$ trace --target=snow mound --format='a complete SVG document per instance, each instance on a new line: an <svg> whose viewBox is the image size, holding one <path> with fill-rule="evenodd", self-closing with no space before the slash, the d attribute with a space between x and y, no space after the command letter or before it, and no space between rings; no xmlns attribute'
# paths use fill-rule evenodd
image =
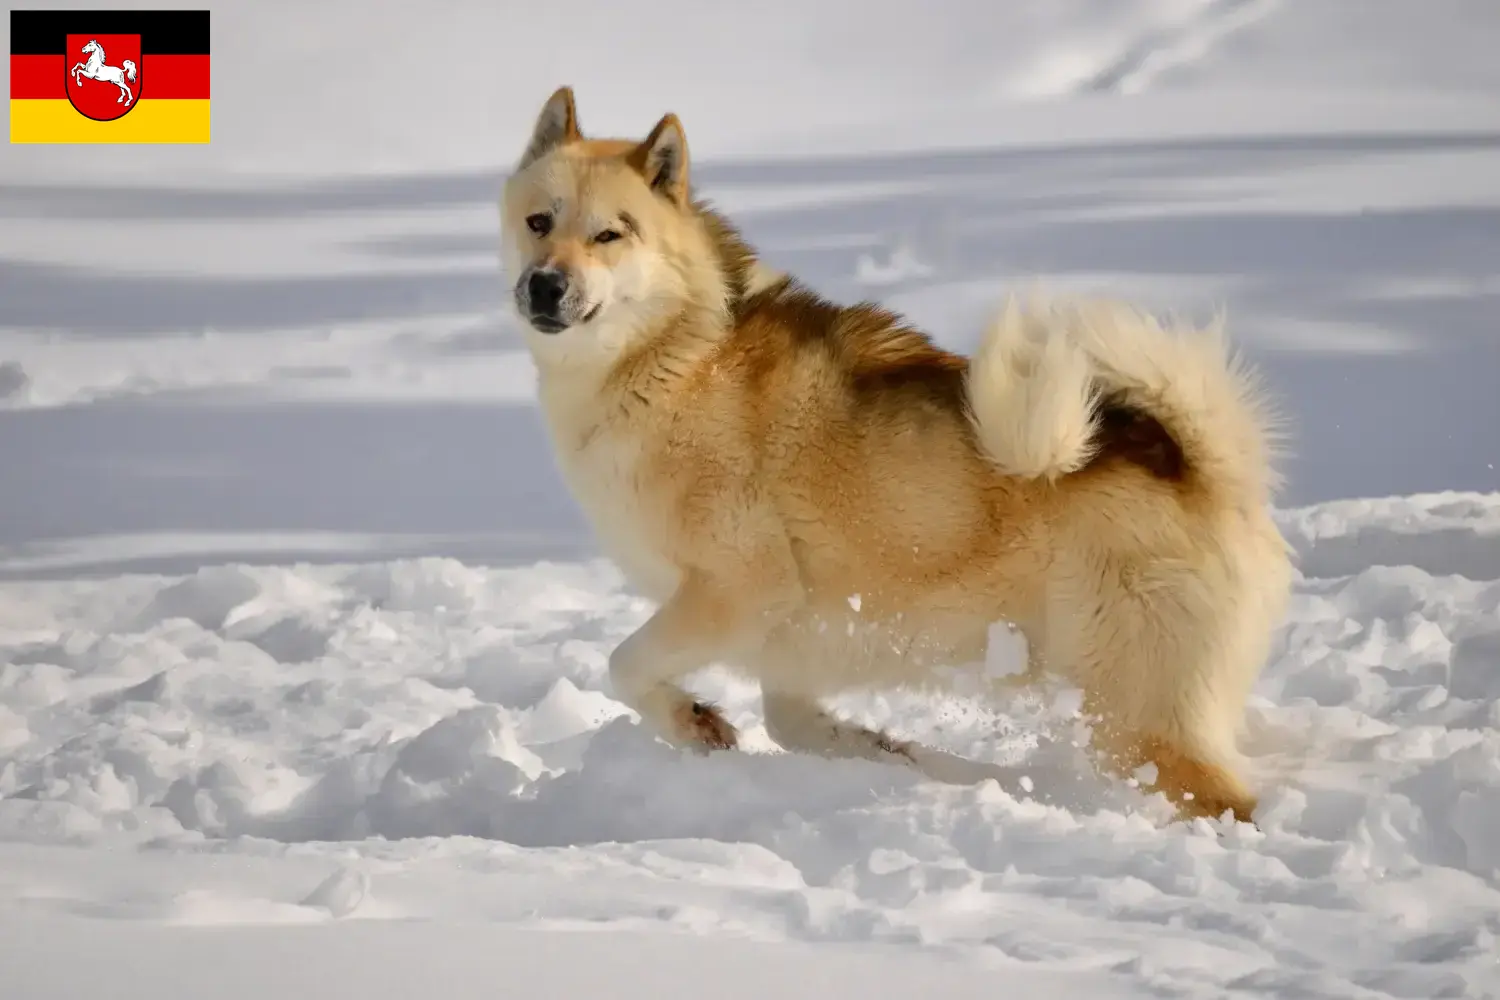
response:
<svg viewBox="0 0 1500 1000"><path fill-rule="evenodd" d="M1283 513L1281 527L1299 554L1302 571L1306 576L1344 576L1370 566L1416 566L1436 576L1457 575L1477 580L1500 580L1500 510L1486 494L1448 492L1402 497L1332 501L1308 508Z"/></svg>

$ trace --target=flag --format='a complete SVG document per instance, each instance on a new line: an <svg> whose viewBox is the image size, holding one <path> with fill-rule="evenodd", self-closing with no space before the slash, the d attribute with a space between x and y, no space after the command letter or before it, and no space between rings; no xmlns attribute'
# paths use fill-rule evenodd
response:
<svg viewBox="0 0 1500 1000"><path fill-rule="evenodd" d="M204 143L210 142L210 11L178 10L39 11L11 10L11 49L10 142L17 143Z"/></svg>

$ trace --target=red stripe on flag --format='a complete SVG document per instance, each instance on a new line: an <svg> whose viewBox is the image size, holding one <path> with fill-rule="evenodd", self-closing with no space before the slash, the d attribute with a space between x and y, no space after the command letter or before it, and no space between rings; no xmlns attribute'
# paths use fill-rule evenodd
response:
<svg viewBox="0 0 1500 1000"><path fill-rule="evenodd" d="M142 59L142 96L147 100L166 99L208 99L210 95L210 55L191 55L146 53Z"/></svg>
<svg viewBox="0 0 1500 1000"><path fill-rule="evenodd" d="M65 98L66 71L65 56L10 55L10 99L56 99Z"/></svg>
<svg viewBox="0 0 1500 1000"><path fill-rule="evenodd" d="M210 57L206 55L159 55L147 54L142 57L140 78L142 98L149 100L162 99L208 99L210 95ZM12 55L10 59L11 78L10 99L66 99L69 63L64 55Z"/></svg>

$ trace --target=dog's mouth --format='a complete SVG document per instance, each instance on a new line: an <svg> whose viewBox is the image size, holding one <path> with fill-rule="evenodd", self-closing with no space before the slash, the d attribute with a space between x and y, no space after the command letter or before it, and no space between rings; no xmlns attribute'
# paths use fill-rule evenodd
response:
<svg viewBox="0 0 1500 1000"><path fill-rule="evenodd" d="M568 324L554 317L543 315L535 315L528 319L533 328L542 333L549 334L557 334L567 329Z"/></svg>
<svg viewBox="0 0 1500 1000"><path fill-rule="evenodd" d="M552 315L542 314L537 314L529 317L529 322L533 328L542 333L549 334L557 334L569 328L572 324ZM576 322L587 323L596 317L601 309L601 305L595 305Z"/></svg>

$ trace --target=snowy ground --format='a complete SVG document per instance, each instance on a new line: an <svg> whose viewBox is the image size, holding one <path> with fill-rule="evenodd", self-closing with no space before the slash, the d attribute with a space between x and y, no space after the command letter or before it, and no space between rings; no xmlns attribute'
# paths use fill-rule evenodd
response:
<svg viewBox="0 0 1500 1000"><path fill-rule="evenodd" d="M245 3L215 8L215 142L195 149L11 147L0 153L0 786L0 964L7 998L94 996L581 995L833 995L1500 997L1500 273L1500 14L1487 0L1066 0L1013 4L776 0L730 18L684 0L587 11L437 0L417 23L397 5L306 5ZM610 695L607 650L649 611L602 561L551 469L496 267L494 191L539 102L562 81L576 83L586 129L640 132L669 107L685 117L701 186L779 263L837 297L878 296L965 348L999 294L1027 284L1109 290L1201 316L1220 306L1295 418L1298 453L1280 522L1302 556L1297 598L1252 706L1246 743L1265 797L1260 830L1160 825L1162 802L1088 771L1064 690L991 707L894 696L848 703L846 711L988 762L1025 766L1036 796L918 782L902 770L771 753L752 690L705 676L757 754L685 758L651 739Z"/></svg>

